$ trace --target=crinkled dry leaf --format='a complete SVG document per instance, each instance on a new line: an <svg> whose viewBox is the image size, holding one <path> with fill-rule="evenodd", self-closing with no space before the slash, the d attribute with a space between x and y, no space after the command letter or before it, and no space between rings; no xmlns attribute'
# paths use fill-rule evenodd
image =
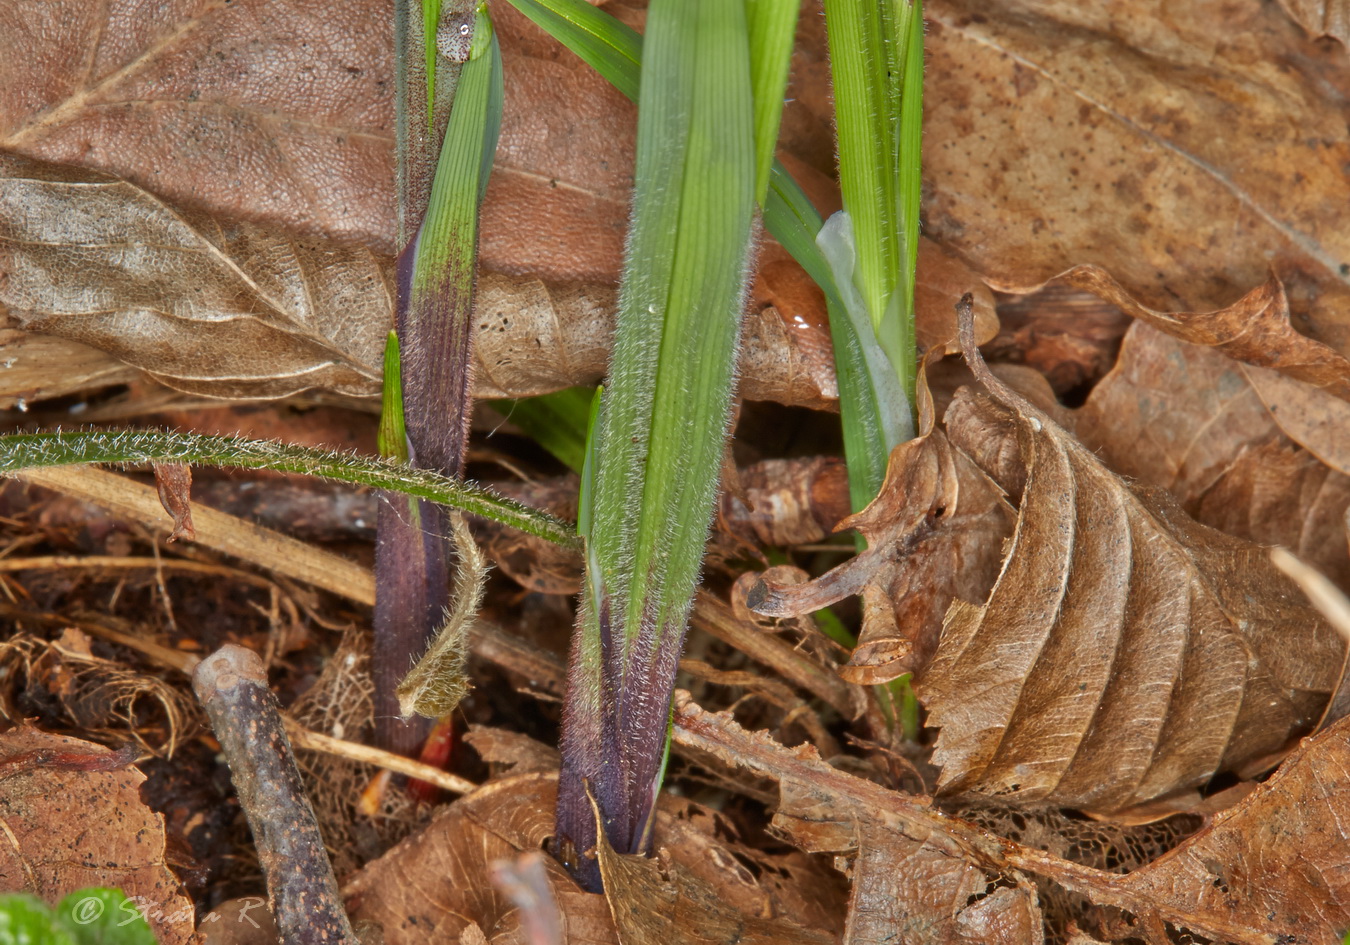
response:
<svg viewBox="0 0 1350 945"><path fill-rule="evenodd" d="M1095 266L1079 266L1057 277L1056 281L1087 290L1119 306L1129 315L1175 337L1196 345L1214 348L1243 365L1243 374L1258 394L1273 419L1287 435L1342 473L1350 474L1350 439L1343 434L1350 425L1350 361L1334 350L1295 331L1291 325L1288 299L1283 285L1274 275L1233 304L1209 313L1157 312L1137 302L1110 276Z"/></svg>
<svg viewBox="0 0 1350 945"><path fill-rule="evenodd" d="M1082 4L1029 0L993 7L976 0L938 0L927 5L926 67L935 80L925 98L925 222L928 235L961 256L1000 290L1023 293L1076 264L1104 265L1150 308L1217 309L1264 280L1272 267L1284 278L1300 328L1342 353L1350 353L1349 282L1350 238L1340 209L1350 202L1350 179L1343 171L1350 140L1339 91L1350 68L1342 50L1326 51L1301 34L1275 4L1217 7L1205 0L1178 0L1162 8L1135 0Z"/></svg>
<svg viewBox="0 0 1350 945"><path fill-rule="evenodd" d="M1200 498L1193 514L1203 523L1232 535L1285 547L1313 565L1343 587L1350 588L1350 556L1347 552L1344 517L1350 506L1350 477L1332 470L1305 451L1278 440L1244 450L1211 489Z"/></svg>
<svg viewBox="0 0 1350 945"><path fill-rule="evenodd" d="M1056 880L1100 902L1132 909L1143 918L1148 912L1140 904L1149 904L1175 925L1177 915L1189 917L1192 928L1235 941L1296 945L1338 945L1350 923L1350 881L1345 868L1346 824L1350 822L1350 720L1342 720L1329 729L1305 741L1271 778L1170 854L1110 883L1086 881L1060 869Z"/></svg>
<svg viewBox="0 0 1350 945"><path fill-rule="evenodd" d="M489 942L521 942L523 935L518 914L510 899L490 884L490 865L499 859L515 859L524 852L537 850L554 831L552 815L557 775L536 773L505 778L488 784L444 809L428 826L361 870L343 889L353 922L370 921L382 926L385 945L456 940L469 927L477 926ZM617 945L612 922L603 898L581 891L558 862L550 858L544 864L555 902L559 908L565 941L572 945Z"/></svg>
<svg viewBox="0 0 1350 945"><path fill-rule="evenodd" d="M1279 431L1256 394L1244 381L1239 365L1211 350L1177 341L1146 325L1135 325L1127 332L1115 367L1094 389L1083 407L1072 413L1073 430L1079 440L1119 474L1168 490L1188 509L1214 486L1245 447L1257 445L1278 437Z"/></svg>
<svg viewBox="0 0 1350 945"><path fill-rule="evenodd" d="M771 942L785 942L789 945L824 945L833 939L817 931L808 931L779 919L763 918L729 909L717 888L686 875L678 864L661 865L645 856L623 856L615 852L601 836L597 850L606 893L623 945L725 945L743 942L748 945L767 945Z"/></svg>
<svg viewBox="0 0 1350 945"><path fill-rule="evenodd" d="M1218 772L1238 770L1281 751L1315 725L1339 676L1345 645L1269 561L1264 549L1196 524L1164 492L1126 484L1050 419L989 373L966 335L966 356L973 372L1015 424L1028 475L1014 535L1001 574L983 607L956 602L946 618L937 654L916 688L934 726L941 729L932 760L943 768L938 791L1001 796L1017 804L1052 804L1107 814L1202 785Z"/></svg>
<svg viewBox="0 0 1350 945"><path fill-rule="evenodd" d="M1042 942L1042 923L1034 891L1025 877L1003 865L998 840L932 809L927 799L891 792L876 784L838 771L819 759L812 748L786 749L763 733L747 734L727 715L704 712L681 691L675 701L675 741L779 782L782 802L773 820L773 831L812 852L836 852L849 858L852 889L844 944L954 945L960 943L1023 945Z"/></svg>
<svg viewBox="0 0 1350 945"><path fill-rule="evenodd" d="M863 597L863 624L854 653L839 675L856 684L882 683L908 672L922 672L936 648L943 615L953 600L981 601L998 571L1003 541L1011 532L1013 512L997 486L963 453L953 448L941 431L934 429L933 407L925 385L920 384L920 436L896 447L891 453L885 482L878 496L866 509L840 522L838 528L857 528L868 540L868 549L816 580L788 586L764 581L746 599L753 610L776 618L810 613L856 593Z"/></svg>
<svg viewBox="0 0 1350 945"><path fill-rule="evenodd" d="M995 308L993 294L972 268L950 251L925 237L920 237L914 296L916 341L921 352L940 351L950 354L959 353L955 304L966 294L972 295L977 337L981 345L995 337L999 329L999 320Z"/></svg>
<svg viewBox="0 0 1350 945"><path fill-rule="evenodd" d="M769 945L780 942L789 945L826 945L834 940L824 933L807 930L779 919L744 914L729 905L719 889L687 873L680 865L637 855L619 855L609 845L602 832L598 832L597 849L606 895L622 945Z"/></svg>
<svg viewBox="0 0 1350 945"><path fill-rule="evenodd" d="M180 389L214 396L273 397L314 386L368 396L378 392L380 356L389 322L387 265L372 266L369 253L276 235L330 236L386 253L393 250L392 83L388 46L367 42L367 23L387 19L385 7L362 0L344 5L341 17L310 0L277 11L269 0L240 0L218 8L121 11L52 2L33 15L0 11L0 146L34 158L71 162L120 175L140 200L162 205L146 189L186 209L168 244L122 247L123 263L101 258L90 276L64 280L73 297L142 301L141 312L131 317L79 307L83 324L54 317L73 313L18 298L15 315L24 325L92 343ZM593 381L604 374L631 184L635 109L619 92L506 4L494 20L507 62L505 120L483 213L480 261L487 269L518 275L480 282L478 396L526 396ZM825 408L837 399L822 301L815 297L800 311L754 305L746 325L745 396ZM151 257L187 247L232 253L209 233L213 226L232 235L243 256L193 265L183 253L145 285ZM794 263L784 262L778 281L810 282ZM198 212L246 223L198 224ZM144 231L124 218L108 222L114 230ZM39 255L71 257L75 250L58 245ZM204 290L183 283L205 276Z"/></svg>
<svg viewBox="0 0 1350 945"><path fill-rule="evenodd" d="M21 328L87 344L113 355L175 389L218 397L279 397L315 387L359 397L379 394L384 339L392 322L392 259L358 247L295 239L251 225L226 222L203 213L178 211L137 186L97 172L47 164L0 153L0 303ZM530 277L484 272L477 285L475 396L528 396L597 381L605 372L613 326L614 289L595 283L547 284ZM770 306L746 316L747 350L743 396L817 407L830 406L836 397L827 341L822 370L801 368L802 336L787 330L779 310Z"/></svg>
<svg viewBox="0 0 1350 945"><path fill-rule="evenodd" d="M372 921L383 927L385 945L454 940L468 929L477 928L493 944L526 942L520 917L509 897L489 883L492 863L537 850L554 832L553 813L557 782L556 769L509 776L493 781L444 809L428 826L358 873L343 890L354 922ZM686 888L715 888L721 898L719 913L726 927L765 932L791 926L768 916L810 918L820 908L813 900L820 889L786 890L774 856L751 857L763 877L757 877L737 859L753 851L723 840L729 829L712 811L674 798L662 803L655 830L656 843L666 849ZM581 891L551 856L542 863L568 945L641 941L628 938L622 926L617 936L605 898ZM697 935L712 925L706 912L687 913L679 923L682 934ZM521 746L495 745L488 754L519 758ZM791 860L797 877L819 881L812 871ZM791 941L828 942L828 936L805 935ZM479 744L489 746L497 736L480 730L489 740Z"/></svg>
<svg viewBox="0 0 1350 945"><path fill-rule="evenodd" d="M1274 776L1203 830L1157 860L1126 875L1086 866L991 834L966 821L933 808L928 799L895 792L832 768L807 749L786 749L763 733L747 733L726 713L707 713L678 691L673 712L675 743L738 769L777 781L784 795L773 828L792 838L800 829L804 843L819 835L833 848L856 853L852 861L853 903L844 942L1040 942L1039 914L1027 878L1034 876L1126 913L1123 935L1160 944L1169 941L1165 924L1219 941L1258 945L1334 945L1350 921L1343 856L1350 761L1346 756L1350 720L1306 742ZM912 855L906 865L938 880L930 883L910 882L891 857ZM910 938L896 937L897 917L911 917ZM873 839L892 855L865 856Z"/></svg>
<svg viewBox="0 0 1350 945"><path fill-rule="evenodd" d="M1219 350L1233 360L1273 371L1350 402L1350 361L1331 348L1295 331L1290 322L1289 302L1282 282L1274 275L1230 305L1210 312L1158 312L1140 303L1100 267L1078 266L1056 277L1055 281L1081 288L1115 304L1131 316L1186 342Z"/></svg>
<svg viewBox="0 0 1350 945"><path fill-rule="evenodd" d="M377 0L356 0L337 9L318 0L279 4L269 0L236 0L218 6L182 2L169 8L107 7L57 2L0 9L0 146L52 161L78 163L117 175L182 205L315 236L324 235L394 251L392 45L370 41L370 24L388 21L388 7ZM554 279L615 279L620 262L633 150L633 108L621 94L508 6L494 9L494 24L506 58L505 119L483 226L485 261L498 269L509 263Z"/></svg>
<svg viewBox="0 0 1350 945"><path fill-rule="evenodd" d="M1350 5L1344 0L1280 0L1281 5L1293 20L1314 38L1335 37L1343 46L1350 45Z"/></svg>
<svg viewBox="0 0 1350 945"><path fill-rule="evenodd" d="M1274 421L1287 436L1305 448L1325 464L1343 475L1350 475L1350 402L1271 370L1243 365L1243 374L1261 399Z"/></svg>
<svg viewBox="0 0 1350 945"><path fill-rule="evenodd" d="M0 817L8 842L0 844L0 888L29 891L52 903L69 892L93 886L118 887L142 908L160 943L189 943L194 931L194 908L166 863L164 820L141 800L139 791L146 778L132 766L106 767L113 754L103 746L22 726L0 735Z"/></svg>
<svg viewBox="0 0 1350 945"><path fill-rule="evenodd" d="M1334 471L1284 438L1273 416L1250 381L1253 373L1269 373L1240 365L1211 349L1178 341L1142 323L1129 330L1114 370L1095 387L1086 404L1068 418L1078 439L1117 473L1168 490L1196 520L1238 537L1289 548L1345 586L1350 586L1350 557L1339 521L1350 506L1350 477ZM1298 382L1279 379L1283 383L1311 390ZM1330 404L1343 402L1321 395Z"/></svg>
<svg viewBox="0 0 1350 945"><path fill-rule="evenodd" d="M202 213L178 212L144 190L105 174L0 154L0 271L5 275L0 299L23 329L57 335L102 349L183 391L231 396L280 396L315 386L360 396L378 392L383 338L390 323L393 291L388 261L367 251L288 239L246 224L228 225Z"/></svg>
<svg viewBox="0 0 1350 945"><path fill-rule="evenodd" d="M842 804L836 793L799 782L782 783L780 807L773 819L774 830L806 851L850 855L853 889L846 943L899 943L1036 945L1043 941L1043 925L1035 890L1026 877L995 875L953 852L948 838L935 829L927 835L910 824L902 825L859 804Z"/></svg>
<svg viewBox="0 0 1350 945"><path fill-rule="evenodd" d="M387 7L363 1L334 6L317 0L281 4L265 0L238 0L227 4L180 2L155 8L61 2L0 7L0 146L51 161L79 163L115 174L181 203L314 235L322 234L393 248L392 140L393 136L393 76L390 44L368 41L371 23L388 21Z"/></svg>

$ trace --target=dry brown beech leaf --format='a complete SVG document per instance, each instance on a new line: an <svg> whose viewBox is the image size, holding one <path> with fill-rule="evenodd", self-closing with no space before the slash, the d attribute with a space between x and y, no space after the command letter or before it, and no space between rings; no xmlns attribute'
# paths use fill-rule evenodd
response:
<svg viewBox="0 0 1350 945"><path fill-rule="evenodd" d="M839 675L856 684L878 684L910 672L922 672L936 648L943 616L953 599L981 601L998 571L1003 541L1011 534L1013 512L999 488L935 426L934 409L925 381L919 384L920 436L894 448L889 459L886 479L877 498L866 509L840 522L838 528L856 528L867 538L868 549L813 581L789 585L763 580L746 598L751 609L768 616L787 617L811 613L853 594L863 596L863 623L856 648Z"/></svg>
<svg viewBox="0 0 1350 945"><path fill-rule="evenodd" d="M1350 822L1350 720L1342 719L1329 729L1305 740L1270 778L1171 853L1108 884L1054 867L1049 872L1058 882L1101 903L1126 908L1148 901L1158 908L1190 916L1198 928L1251 930L1233 940L1281 945L1338 945L1350 924L1350 881L1345 868L1346 825Z"/></svg>
<svg viewBox="0 0 1350 945"><path fill-rule="evenodd" d="M787 945L826 945L835 939L820 931L807 930L782 919L744 914L728 901L722 889L691 874L678 864L638 855L627 856L614 853L601 830L597 836L597 850L607 899L622 945L766 945L781 942Z"/></svg>
<svg viewBox="0 0 1350 945"><path fill-rule="evenodd" d="M1137 302L1105 271L1095 266L1079 266L1057 277L1055 282L1087 290L1113 303L1133 317L1186 342L1214 349L1243 364L1243 373L1262 400L1273 419L1287 435L1342 473L1350 474L1350 438L1344 435L1350 424L1350 361L1330 348L1295 331L1290 322L1289 304L1283 285L1274 275L1232 304L1209 313L1156 312Z"/></svg>
<svg viewBox="0 0 1350 945"><path fill-rule="evenodd" d="M552 835L556 780L556 757L552 769L509 775L490 782L441 811L428 826L358 872L343 890L354 921L369 920L382 926L386 945L408 942L453 941L473 928L495 945L522 945L526 940L514 903L490 882L491 863L536 850ZM655 844L667 850L672 869L678 872L686 889L717 889L720 916L728 929L787 931L794 920L809 921L821 916L822 878L798 857L774 857L724 839L734 832L715 812L685 800L663 797L655 831ZM551 856L542 863L563 925L563 940L571 945L644 941L630 937L621 925L617 934L606 898L581 891ZM525 745L480 728L474 742L500 763L531 765L548 759L542 745ZM681 934L696 936L704 930L710 916L700 910L677 921ZM774 879L785 874L810 885L798 890ZM829 937L804 933L793 941L824 942ZM758 875L745 865L741 857L756 865Z"/></svg>
<svg viewBox="0 0 1350 945"><path fill-rule="evenodd" d="M293 238L246 223L229 223L202 213L176 210L143 189L104 174L0 153L0 302L18 327L97 347L178 390L218 397L277 398L313 387L360 397L379 394L384 339L392 322L392 259L359 247ZM599 380L606 370L613 327L615 291L599 283L545 283L531 277L484 271L477 283L475 397L529 396ZM804 337L788 330L773 306L747 313L744 397L829 408L837 396L827 347L824 369L804 370Z"/></svg>
<svg viewBox="0 0 1350 945"><path fill-rule="evenodd" d="M1115 304L1131 316L1173 336L1196 345L1215 348L1236 361L1259 368L1269 369L1343 400L1350 401L1350 361L1331 348L1295 331L1290 321L1289 302L1283 285L1275 274L1231 304L1211 312L1158 312L1140 303L1104 270L1095 266L1079 266L1057 276L1053 281L1086 290Z"/></svg>
<svg viewBox="0 0 1350 945"><path fill-rule="evenodd" d="M1350 201L1350 179L1342 168L1350 153L1350 134L1342 102L1350 59L1307 38L1275 4L1217 7L1206 0L1180 0L1164 5L1122 0L1085 4L1022 0L992 7L978 0L938 0L928 5L927 69L935 79L925 100L924 213L927 234L965 259L999 291L1026 292L1078 263L1106 266L1143 303L1154 309L1211 310L1227 304L1275 270L1287 284L1298 328L1344 354L1350 354L1350 238L1340 209Z"/></svg>
<svg viewBox="0 0 1350 945"><path fill-rule="evenodd" d="M353 0L337 10L320 0L236 0L223 4L176 0L166 8L53 2L32 8L11 4L0 8L0 147L52 161L75 163L117 175L184 206L304 234L360 242L386 253L396 250L393 175L393 68L391 43L371 42L371 24L389 20L386 0ZM485 213L483 253L489 267L515 264L546 279L612 279L619 268L632 164L634 109L620 93L507 5L492 9L506 61L504 124Z"/></svg>
<svg viewBox="0 0 1350 945"><path fill-rule="evenodd" d="M0 889L29 891L51 903L76 890L94 886L118 887L142 909L161 944L176 945L193 940L195 909L165 861L164 817L148 808L138 793L146 777L137 769L124 765L108 771L106 764L114 755L103 746L22 726L0 735L0 819L9 842L0 845ZM88 761L105 768L89 768Z"/></svg>
<svg viewBox="0 0 1350 945"><path fill-rule="evenodd" d="M1159 945L1173 941L1165 926L1198 933L1213 941L1260 945L1336 945L1350 920L1343 855L1350 794L1349 720L1305 741L1274 775L1202 830L1156 860L1124 875L1083 865L995 835L959 817L934 809L929 799L896 792L830 767L807 748L787 749L762 732L747 733L728 714L705 712L683 692L676 692L673 735L678 746L778 783L784 797L771 829L787 838L851 855L853 893L844 943L1032 943L1042 941L1039 911L1028 879L1034 876L1133 916L1125 935Z"/></svg>
<svg viewBox="0 0 1350 945"><path fill-rule="evenodd" d="M442 810L426 827L359 871L342 890L354 922L371 921L382 927L385 945L434 941L455 942L473 926L491 943L523 943L525 939L516 910L509 898L490 883L490 866L496 860L517 858L524 852L537 850L554 829L552 812L556 788L555 773L529 773L493 781ZM603 898L581 891L557 861L549 857L544 865L560 913L565 942L581 945L616 945L617 939Z"/></svg>
<svg viewBox="0 0 1350 945"><path fill-rule="evenodd" d="M113 173L187 210L266 226L267 230L364 244L380 254L394 251L392 65L388 45L368 42L368 26L389 16L382 0L354 0L338 16L318 1L237 0L222 6L182 0L168 9L47 3L38 14L0 8L0 149ZM480 263L486 270L522 277L480 287L480 340L497 339L477 365L478 396L530 396L603 376L626 226L634 149L635 107L588 66L506 4L493 7L506 65L504 123L483 213ZM307 386L372 391L388 319L294 326L297 347L317 342L317 358L291 351L264 377L251 362L239 370L243 351L287 354L253 345L254 337L203 349L175 345L156 329L125 358L179 388L224 397L264 397ZM777 268L780 301L756 294L745 328L744 396L829 409L837 398L822 298L801 309L785 309L786 300L805 303L810 281L793 262ZM245 377L237 385L202 366L211 356ZM190 364L157 365L180 346ZM364 296L362 285L343 285L349 305ZM272 250L284 256L301 243L288 237ZM335 342L338 365L323 367Z"/></svg>
<svg viewBox="0 0 1350 945"><path fill-rule="evenodd" d="M193 208L224 212L239 219L283 225L295 232L369 242L393 250L393 72L389 44L369 41L371 24L388 21L388 7L366 0L335 7L318 1L237 0L231 3L175 0L152 9L122 2L103 5L62 2L0 6L0 147L52 161L76 163L110 172Z"/></svg>
<svg viewBox="0 0 1350 945"><path fill-rule="evenodd" d="M998 839L931 809L928 799L899 794L830 767L811 748L786 749L764 733L747 733L727 715L705 712L681 691L675 699L675 741L776 781L782 795L770 829L809 852L830 852L850 857L851 895L843 945L976 945L1035 945L1043 941L1041 916L1028 878L1002 864Z"/></svg>
<svg viewBox="0 0 1350 945"><path fill-rule="evenodd" d="M1243 374L1261 399L1274 421L1288 437L1305 448L1325 464L1343 475L1350 475L1350 402L1271 370L1244 365Z"/></svg>
<svg viewBox="0 0 1350 945"><path fill-rule="evenodd" d="M0 299L20 327L99 347L182 391L239 396L280 396L315 386L358 396L378 393L383 340L391 322L393 282L386 261L367 250L286 239L246 224L228 225L202 213L178 212L146 191L105 174L0 154Z"/></svg>
<svg viewBox="0 0 1350 945"><path fill-rule="evenodd" d="M1066 432L988 371L967 333L963 338L968 364L993 399L983 403L1012 417L1028 473L1014 535L997 582L983 607L956 601L946 617L937 654L915 689L940 733L932 760L943 768L937 789L943 793L1001 796L1009 804L1066 806L1105 815L1204 785L1214 774L1261 763L1315 726L1339 677L1345 644L1269 561L1264 549L1197 524L1163 491L1127 484Z"/></svg>
<svg viewBox="0 0 1350 945"><path fill-rule="evenodd" d="M1093 390L1086 403L1068 418L1078 439L1116 473L1168 490L1199 522L1254 542L1283 545L1346 587L1350 587L1350 559L1339 523L1350 506L1350 476L1337 472L1285 438L1275 420L1284 410L1269 411L1251 377L1272 372L1242 366L1212 349L1181 342L1145 324L1136 324L1128 331L1115 367ZM1311 391L1306 385L1274 375L1280 383ZM1322 402L1340 405L1342 401L1320 394Z"/></svg>
<svg viewBox="0 0 1350 945"><path fill-rule="evenodd" d="M1289 16L1314 38L1332 37L1339 41L1343 46L1350 45L1350 5L1344 0L1280 0L1280 5L1285 9Z"/></svg>

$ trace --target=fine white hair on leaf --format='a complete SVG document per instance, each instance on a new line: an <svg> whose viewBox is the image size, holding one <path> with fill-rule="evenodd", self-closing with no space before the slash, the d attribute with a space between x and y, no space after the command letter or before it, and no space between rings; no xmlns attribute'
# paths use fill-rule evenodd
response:
<svg viewBox="0 0 1350 945"><path fill-rule="evenodd" d="M441 628L425 653L396 689L402 716L407 719L415 713L431 719L440 719L452 712L467 693L469 687L466 673L468 632L480 609L488 568L484 557L473 538L462 515L455 514L450 517L457 558L451 604L445 613Z"/></svg>

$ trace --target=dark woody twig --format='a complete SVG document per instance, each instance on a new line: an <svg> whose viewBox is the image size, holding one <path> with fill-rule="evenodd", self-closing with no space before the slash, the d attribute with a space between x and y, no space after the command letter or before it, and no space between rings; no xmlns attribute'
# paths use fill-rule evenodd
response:
<svg viewBox="0 0 1350 945"><path fill-rule="evenodd" d="M264 665L255 652L229 643L201 662L193 673L194 690L207 713L228 764L238 797L247 817L266 878L270 902L284 945L360 945L346 915L312 808L306 798L277 703L268 686Z"/></svg>

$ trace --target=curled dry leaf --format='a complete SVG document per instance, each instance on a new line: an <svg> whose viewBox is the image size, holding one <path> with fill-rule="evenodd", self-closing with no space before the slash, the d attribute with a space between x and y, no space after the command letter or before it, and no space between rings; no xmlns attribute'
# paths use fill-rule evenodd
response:
<svg viewBox="0 0 1350 945"><path fill-rule="evenodd" d="M37 9L0 9L0 147L46 160L77 163L117 175L187 207L301 233L363 243L385 253L396 250L393 175L394 71L390 44L369 42L369 24L387 19L389 10L376 0L356 0L337 10L318 0L278 5L270 0L236 0L216 6L122 9L53 1ZM493 268L514 264L549 279L616 279L620 261L632 162L635 109L619 92L508 6L494 9L494 26L506 59L504 124L485 214L483 253Z"/></svg>
<svg viewBox="0 0 1350 945"><path fill-rule="evenodd" d="M367 42L368 23L388 15L372 0L345 4L341 16L310 0L277 11L269 0L244 0L200 11L110 10L54 1L40 15L0 10L0 147L38 160L70 162L113 174L184 209L190 230L197 213L245 222L219 226L238 236L245 257L226 261L200 294L180 282L187 257L177 258L180 279L163 271L139 292L157 315L121 318L104 312L103 334L68 321L59 329L49 323L64 312L20 301L15 314L28 326L82 338L180 389L231 397L278 397L311 386L370 396L377 391L384 336L389 324L387 263L375 273L356 243L385 254L394 249L392 64L387 46ZM592 381L604 374L627 217L634 150L635 106L580 60L506 4L494 12L506 64L504 126L484 207L479 261L505 283L480 285L478 396L526 396ZM766 241L779 262L767 297L757 295L746 328L745 396L827 408L837 400L823 299L783 250ZM230 279L230 263L265 284L290 267L305 281L271 287L275 297ZM130 287L124 278L105 286L106 258L76 294L107 299ZM233 303L188 325L174 322L191 305L200 317L211 311L212 292ZM122 247L144 277L153 246ZM337 248L308 240L327 236L345 244ZM347 308L346 316L325 310L325 301ZM227 341L223 319L236 321Z"/></svg>
<svg viewBox="0 0 1350 945"><path fill-rule="evenodd" d="M1149 911L1142 904L1151 904L1158 918L1176 923L1175 915L1189 916L1188 926L1218 938L1241 942L1338 945L1350 922L1350 886L1344 866L1345 826L1350 820L1350 720L1341 720L1329 729L1305 741L1273 776L1170 854L1109 884L1056 867L1047 870L1057 881L1102 903L1130 909L1145 918Z"/></svg>
<svg viewBox="0 0 1350 945"><path fill-rule="evenodd" d="M142 908L159 942L171 945L190 942L194 931L194 909L165 861L165 833L163 817L146 806L138 793L146 777L101 745L21 727L0 735L0 815L9 842L0 846L0 888L30 891L52 904L69 892L94 886L120 888Z"/></svg>
<svg viewBox="0 0 1350 945"><path fill-rule="evenodd" d="M362 396L378 392L383 338L391 322L393 284L387 262L364 249L335 247L283 238L247 224L227 225L203 213L178 212L139 187L101 173L0 155L0 273L5 274L0 300L21 327L98 347L180 390L226 396L280 396L313 387Z"/></svg>
<svg viewBox="0 0 1350 945"><path fill-rule="evenodd" d="M1013 513L999 488L934 425L934 410L925 384L920 384L920 436L896 447L891 453L886 479L878 496L866 509L840 522L838 528L857 528L869 542L865 551L814 581L790 585L762 581L746 599L751 609L768 616L781 617L810 613L856 593L863 598L863 623L856 650L839 675L857 684L875 684L924 669L936 648L943 615L954 599L981 600L997 573L1003 540L1011 533Z"/></svg>
<svg viewBox="0 0 1350 945"><path fill-rule="evenodd" d="M387 17L385 10L360 1L337 8L315 0L278 4L265 0L239 0L225 5L180 4L155 9L56 2L34 7L7 5L0 11L0 147L52 161L77 163L119 175L185 205L347 240L393 243L393 69L388 44L365 42L373 16Z"/></svg>
<svg viewBox="0 0 1350 945"><path fill-rule="evenodd" d="M194 541L196 537L192 516L191 497L190 493L192 481L191 467L184 463L155 463L152 468L161 504L173 519L173 529L166 541L171 542L180 539Z"/></svg>
<svg viewBox="0 0 1350 945"><path fill-rule="evenodd" d="M1290 322L1289 302L1283 285L1275 275L1231 305L1208 313L1158 312L1139 303L1102 269L1092 266L1080 266L1058 276L1055 281L1090 291L1114 304L1133 317L1188 343L1214 349L1243 364L1243 375L1257 393L1273 420L1287 435L1339 471L1350 475L1350 441L1343 433L1350 425L1350 361L1334 350L1295 331Z"/></svg>
<svg viewBox="0 0 1350 945"><path fill-rule="evenodd" d="M1161 490L1128 485L1045 415L988 372L967 334L966 361L993 398L983 404L1011 416L1028 472L1014 535L997 582L983 607L957 601L947 616L937 654L916 689L940 731L933 758L942 768L939 792L1001 796L1013 803L1061 805L1106 814L1198 787L1217 773L1263 762L1315 725L1338 678L1345 645L1270 562L1263 548L1196 524Z"/></svg>
<svg viewBox="0 0 1350 945"><path fill-rule="evenodd" d="M537 850L554 833L553 812L557 778L555 769L512 775L491 782L441 811L427 827L366 867L343 889L354 921L370 921L382 926L386 945L408 942L452 941L474 928L489 943L527 942L523 918L509 897L489 882L491 864ZM687 801L666 798L661 804L654 835L686 889L719 889L718 926L768 932L839 911L836 900L825 913L815 900L834 888L799 857L765 855L728 841L729 826L716 813ZM605 898L581 891L555 859L548 857L542 863L548 887L560 917L564 941L570 945L646 941L627 937L622 925L617 934ZM530 763L543 759L538 748L494 742L496 735L481 730L476 742L501 761ZM672 934L664 942L708 940L696 937L711 923L707 912L685 913L677 922L679 939ZM779 881L785 876L810 883L806 889L792 889ZM790 941L829 941L828 937L807 935ZM752 872L738 858L748 855L758 872Z"/></svg>
<svg viewBox="0 0 1350 945"><path fill-rule="evenodd" d="M1285 547L1313 564L1341 586L1350 589L1350 555L1346 548L1344 517L1350 506L1350 478L1330 469L1307 452L1289 444L1275 441L1244 450L1218 481L1196 504L1195 518L1226 533Z"/></svg>
<svg viewBox="0 0 1350 945"><path fill-rule="evenodd" d="M1288 437L1304 447L1325 464L1343 475L1350 476L1350 402L1270 370L1243 365L1243 374L1261 399L1274 421Z"/></svg>
<svg viewBox="0 0 1350 945"><path fill-rule="evenodd" d="M1300 328L1340 352L1349 354L1350 240L1340 210L1350 199L1350 180L1343 170L1350 143L1340 92L1350 67L1342 49L1324 50L1297 31L1276 4L1228 6L1217 29L1215 5L1199 0L1169 3L1165 13L1137 0L1082 5L1026 0L992 9L977 0L938 0L927 5L926 67L936 80L925 100L925 222L928 235L964 258L998 290L1024 293L1076 264L1106 265L1127 289L1151 308L1213 309L1227 304L1275 270L1285 280Z"/></svg>
<svg viewBox="0 0 1350 945"><path fill-rule="evenodd" d="M1230 305L1210 312L1158 312L1140 303L1103 269L1095 266L1078 266L1056 277L1054 281L1084 289L1120 307L1127 314L1183 341L1219 350L1232 359L1253 366L1273 370L1343 400L1350 401L1350 361L1333 349L1294 330L1291 324L1288 299L1282 282L1274 275Z"/></svg>
<svg viewBox="0 0 1350 945"><path fill-rule="evenodd" d="M1346 587L1350 587L1350 557L1339 521L1350 506L1350 477L1334 471L1285 438L1248 376L1254 372L1211 349L1177 341L1142 323L1128 331L1115 368L1095 387L1086 404L1067 418L1079 440L1115 472L1169 491L1196 520L1241 538L1287 547Z"/></svg>

